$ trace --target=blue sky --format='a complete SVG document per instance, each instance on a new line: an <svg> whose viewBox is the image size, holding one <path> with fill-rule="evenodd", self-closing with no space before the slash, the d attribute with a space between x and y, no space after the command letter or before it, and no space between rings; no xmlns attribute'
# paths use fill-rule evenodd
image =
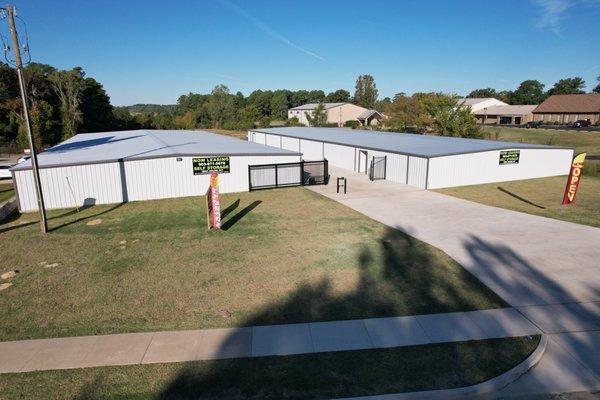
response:
<svg viewBox="0 0 600 400"><path fill-rule="evenodd" d="M242 91L245 95L256 89L322 89L327 92L340 88L352 91L358 74L370 73L375 77L381 98L398 92L435 91L463 94L481 86L512 90L524 79L538 79L549 86L562 77L583 76L591 90L600 71L600 0L481 0L463 1L371 0L286 1L246 0L150 1L14 0L20 15L27 23L32 59L61 68L79 66L102 83L115 105L142 103L174 103L180 95L190 92L209 92L216 84L225 83L232 92Z"/></svg>

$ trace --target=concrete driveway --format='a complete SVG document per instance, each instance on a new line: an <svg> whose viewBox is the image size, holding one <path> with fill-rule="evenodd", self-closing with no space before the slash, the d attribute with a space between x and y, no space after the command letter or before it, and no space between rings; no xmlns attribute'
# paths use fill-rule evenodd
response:
<svg viewBox="0 0 600 400"><path fill-rule="evenodd" d="M551 344L543 362L529 374L507 388L503 395L516 395L527 389L528 394L600 389L600 364L596 360L600 359L600 229L596 228L492 207L387 181L369 181L366 175L330 167L331 180L329 186L315 186L310 189L333 199L378 221L411 235L444 251L458 262L543 331L551 336ZM339 175L347 177L348 194L336 194L336 179Z"/></svg>

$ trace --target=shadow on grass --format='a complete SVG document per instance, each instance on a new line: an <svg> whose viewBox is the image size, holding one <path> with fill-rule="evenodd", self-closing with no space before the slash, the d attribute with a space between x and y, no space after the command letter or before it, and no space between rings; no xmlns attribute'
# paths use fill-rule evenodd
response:
<svg viewBox="0 0 600 400"><path fill-rule="evenodd" d="M262 201L258 200L252 203L241 210L223 223L221 227L222 230L227 231L249 213L262 203ZM239 205L239 199L232 205L236 205L232 209L230 205L226 210L225 216L230 213Z"/></svg>
<svg viewBox="0 0 600 400"><path fill-rule="evenodd" d="M240 201L239 197L238 199L231 204L221 212L221 218L224 218L232 212L239 207Z"/></svg>
<svg viewBox="0 0 600 400"><path fill-rule="evenodd" d="M85 216L69 221L53 227L49 225L49 233L79 222L98 217L115 210L124 205L126 203L118 203L111 207L98 213ZM55 215L51 217L47 218L48 222L65 218L78 214L95 206L88 204L79 208L79 212L77 209L73 209L61 214ZM21 228L27 227L32 225L39 224L39 220L29 222L11 226L0 229L0 234ZM15 221L19 219L21 214L14 212L7 219L3 221L3 224L7 224Z"/></svg>
<svg viewBox="0 0 600 400"><path fill-rule="evenodd" d="M282 399L325 398L341 396L374 394L381 391L423 390L441 385L456 387L473 383L472 370L478 370L477 357L466 356L458 345L444 348L444 356L452 366L471 365L466 370L447 368L444 372L433 366L431 349L425 350L424 357L420 362L418 350L412 352L406 366L397 360L388 368L381 368L380 361L370 353L342 352L314 355L226 360L185 364L159 394L147 396L162 399L210 399L231 398L257 399L261 398ZM409 236L393 229L388 229L378 242L378 255L365 246L357 254L360 271L359 278L352 290L342 293L334 290L328 278L301 285L283 301L268 304L245 320L243 325L252 326L276 323L294 323L470 310L486 307L491 308L507 305L464 269L457 269L451 278L437 272L439 255L428 246ZM239 333L227 338L216 353L226 354L240 343ZM83 389L81 398L95 398L85 390L95 390L94 384Z"/></svg>
<svg viewBox="0 0 600 400"><path fill-rule="evenodd" d="M480 349L470 353L458 342L434 349L432 345L409 349L396 364L390 364L384 353L339 352L297 356L214 361L209 364L195 363L186 364L155 399L215 399L219 398L276 399L331 398L341 396L359 396L386 393L460 387L477 383L503 372L496 370L496 361L506 363L509 357L506 353L496 354L495 347L474 343ZM327 280L301 286L283 302L271 304L247 319L246 325L251 326L272 322L275 315L298 322L333 320L343 315L346 319L396 315L398 308L398 295L412 289L415 302L409 305L409 315L426 312L465 311L480 307L482 294L488 298L490 307L507 305L463 268L459 270L460 279L466 286L475 285L476 291L459 288L436 273L434 258L438 256L414 238L389 228L379 242L381 265L374 265L376 257L366 248L358 254L361 274L358 283L350 293L341 295L333 292ZM509 247L472 237L463 244L473 260L485 270L486 277L509 292L522 291L526 296L535 286L538 298L548 300L549 296L568 299L568 291L542 273ZM511 276L491 267L498 264L516 270L523 280ZM594 352L594 343L582 337L577 346ZM220 347L223 352L239 339L232 336ZM375 283L373 272L379 272L384 279L383 283ZM365 309L371 310L370 316L363 313ZM382 290L386 285L392 291Z"/></svg>
<svg viewBox="0 0 600 400"><path fill-rule="evenodd" d="M501 187L497 187L497 189L506 194L516 199L540 209L546 209L546 207L537 204L529 200L509 191L510 190L505 189Z"/></svg>

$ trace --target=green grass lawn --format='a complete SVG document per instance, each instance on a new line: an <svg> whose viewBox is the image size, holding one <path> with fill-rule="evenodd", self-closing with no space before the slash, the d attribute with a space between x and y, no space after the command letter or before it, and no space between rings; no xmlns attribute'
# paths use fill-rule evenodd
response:
<svg viewBox="0 0 600 400"><path fill-rule="evenodd" d="M589 156L593 156L600 157L600 132L583 132L571 130L536 129L534 128L530 129L503 127L484 127L485 137L487 139L507 141L514 141L528 143L558 146L574 148L576 154L582 152L587 152ZM600 160L587 160L584 169L584 174L592 176L600 176Z"/></svg>
<svg viewBox="0 0 600 400"><path fill-rule="evenodd" d="M526 358L537 346L540 340L537 336L530 338L515 338L382 349L287 356L166 364L142 365L65 370L0 375L0 398L52 399L206 399L325 399L335 397L356 396L461 387L479 383L505 372Z"/></svg>
<svg viewBox="0 0 600 400"><path fill-rule="evenodd" d="M338 203L303 188L292 188L225 195L221 198L225 215L223 231L206 231L204 197L172 199L93 207L80 211L56 210L49 213L51 231L45 238L40 235L36 212L26 214L0 226L0 272L16 268L21 272L12 280L13 286L0 292L1 325L0 341L8 340L108 333L258 325L449 312L501 307L505 305L498 297L443 252L372 220ZM91 227L86 224L100 218L102 223Z"/></svg>
<svg viewBox="0 0 600 400"><path fill-rule="evenodd" d="M0 204L8 200L14 196L14 191L12 183L2 183L4 182L0 183Z"/></svg>
<svg viewBox="0 0 600 400"><path fill-rule="evenodd" d="M526 180L494 183L436 190L442 193L493 206L577 223L600 227L600 177L584 176L581 181L575 204L565 206L561 204L567 179L565 176Z"/></svg>

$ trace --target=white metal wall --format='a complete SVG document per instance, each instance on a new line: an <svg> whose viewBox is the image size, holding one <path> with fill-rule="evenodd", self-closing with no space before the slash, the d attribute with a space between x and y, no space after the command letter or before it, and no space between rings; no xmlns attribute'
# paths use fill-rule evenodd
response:
<svg viewBox="0 0 600 400"><path fill-rule="evenodd" d="M323 160L323 142L301 139L300 144L300 151L303 155L304 160Z"/></svg>
<svg viewBox="0 0 600 400"><path fill-rule="evenodd" d="M433 158L430 160L428 188L432 189L495 182L554 176L568 174L573 154L573 150L557 149L520 149L519 164L499 165L499 150Z"/></svg>
<svg viewBox="0 0 600 400"><path fill-rule="evenodd" d="M281 138L281 147L288 150L300 152L300 143L299 139L294 138L282 137Z"/></svg>
<svg viewBox="0 0 600 400"><path fill-rule="evenodd" d="M408 185L420 188L425 189L427 188L426 184L427 180L427 169L428 159L424 158L415 157L411 156L408 162Z"/></svg>
<svg viewBox="0 0 600 400"><path fill-rule="evenodd" d="M354 171L358 171L358 152L362 149L353 147L303 139L290 138L272 134L266 134L258 132L249 132L248 136L249 140L259 143L267 143L268 145L301 152L304 160L320 160L325 158L329 161L330 165ZM387 156L386 175L387 180L410 185L424 189L426 184L427 164L428 159L392 153L370 150L365 150L368 154L368 166L374 157ZM406 170L410 167L410 171Z"/></svg>
<svg viewBox="0 0 600 400"><path fill-rule="evenodd" d="M192 157L182 157L182 161L177 161L176 157L129 161L121 163L108 163L41 169L40 174L46 207L50 209L80 206L87 204L107 204L120 202L203 195L208 188L210 175L193 175ZM301 160L299 156L230 156L230 173L220 175L220 191L224 193L248 191L248 165L294 162ZM32 171L14 171L20 211L37 211Z"/></svg>
<svg viewBox="0 0 600 400"><path fill-rule="evenodd" d="M557 149L520 149L520 164L506 165L499 165L499 150L432 158L430 159L371 150L367 150L369 166L373 157L387 156L386 179L392 181L424 189L431 189L542 177L561 175L568 173L573 154L573 150ZM304 160L319 160L325 157L331 165L355 171L358 170L358 153L361 149L348 146L325 143L318 141L281 137L252 131L256 136L249 136L249 140L253 139L258 143L265 143L286 149L302 152Z"/></svg>
<svg viewBox="0 0 600 400"><path fill-rule="evenodd" d="M328 160L329 164L335 166L346 169L351 170L355 170L354 166L355 160L355 148L353 147L334 144L324 143L324 157Z"/></svg>
<svg viewBox="0 0 600 400"><path fill-rule="evenodd" d="M281 148L281 138L280 136L270 135L265 135L266 139L266 145L276 147Z"/></svg>

